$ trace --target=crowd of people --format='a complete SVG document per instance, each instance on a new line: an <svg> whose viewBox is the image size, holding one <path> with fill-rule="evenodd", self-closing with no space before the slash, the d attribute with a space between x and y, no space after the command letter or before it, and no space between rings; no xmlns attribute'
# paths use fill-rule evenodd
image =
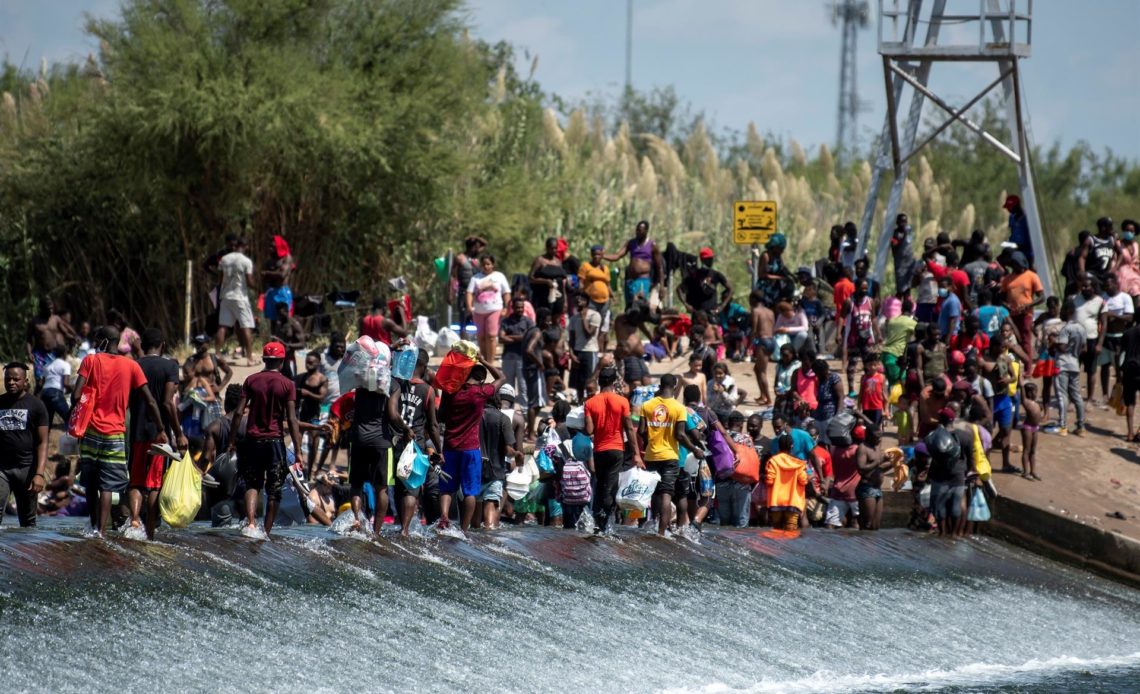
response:
<svg viewBox="0 0 1140 694"><path fill-rule="evenodd" d="M1140 384L1140 329L1134 321L1140 288L1140 246L1134 221L1097 220L1095 233L1082 232L1060 271L1066 284L1061 296L1045 296L1019 200L1009 195L1010 238L992 246L981 230L962 240L943 233L923 240L920 254L906 215L899 215L890 237L893 283L872 275L854 224L833 227L826 257L794 270L785 263L786 238L777 233L747 262L755 283L741 298L707 246L694 254L654 241L644 220L617 250L594 245L580 262L565 239L549 238L527 272L507 276L483 238L468 237L448 276L459 340L472 337L476 363L456 388L440 388L431 362L432 343L411 320L410 300L377 298L353 331L397 350L416 350L414 372L383 389L340 389L339 372L350 340L339 332L311 351L309 330L294 316L290 276L295 260L280 235L262 272L263 369L236 385L224 349L232 330L248 363L254 358L254 265L238 236L206 263L216 273L217 333L195 337L193 353L179 368L159 330L134 331L118 311L97 327L73 323L47 300L30 323L27 360L5 368L0 498L12 494L21 525L34 525L36 513L89 514L95 531L104 534L113 517L153 538L165 464L187 450L205 474L205 507L216 526L233 522L269 535L281 512L295 522L333 524L342 513L363 533L391 524L407 535L418 524L493 529L506 522L607 531L614 524L646 525L661 533L698 531L704 525L879 528L885 482L913 492L912 527L958 536L988 517L1000 472L1040 481L1036 457L1038 433L1085 436L1088 407L1117 407L1126 417L1126 438L1135 440L1134 407ZM48 480L48 431L57 421L72 427L79 413L87 428L77 440L79 478L62 462ZM649 509L627 504L621 481L633 468L657 475ZM394 468L413 441L432 463L423 484L409 485ZM750 398L731 365L751 359L757 397ZM337 455L347 448L347 476ZM898 446L883 444L888 428Z"/></svg>

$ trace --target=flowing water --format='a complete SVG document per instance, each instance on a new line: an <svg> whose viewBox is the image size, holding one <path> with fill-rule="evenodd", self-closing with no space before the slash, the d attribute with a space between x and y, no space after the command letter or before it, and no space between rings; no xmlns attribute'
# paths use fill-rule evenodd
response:
<svg viewBox="0 0 1140 694"><path fill-rule="evenodd" d="M877 691L1140 692L1140 593L991 540L946 541L895 530L871 534L815 531L794 539L756 530L708 532L696 542L627 531L608 538L585 538L571 531L522 528L452 537L363 539L337 536L321 528L283 528L270 544L242 538L235 530L163 530L155 543L83 538L82 527L59 519L34 532L0 528L0 680L3 691L508 691L842 692Z"/></svg>

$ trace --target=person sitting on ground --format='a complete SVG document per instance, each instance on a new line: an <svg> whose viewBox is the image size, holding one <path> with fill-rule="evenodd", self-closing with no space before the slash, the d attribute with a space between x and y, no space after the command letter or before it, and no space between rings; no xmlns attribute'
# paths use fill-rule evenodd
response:
<svg viewBox="0 0 1140 694"><path fill-rule="evenodd" d="M810 340L809 323L806 315L800 306L789 301L782 301L776 305L775 318L773 330L776 342L780 344L787 342L791 344L798 353Z"/></svg>
<svg viewBox="0 0 1140 694"><path fill-rule="evenodd" d="M736 405L745 399L746 394L736 386L735 381L729 373L728 365L724 362L718 362L714 368L714 377L708 385L708 407L715 412L720 419L727 420Z"/></svg>

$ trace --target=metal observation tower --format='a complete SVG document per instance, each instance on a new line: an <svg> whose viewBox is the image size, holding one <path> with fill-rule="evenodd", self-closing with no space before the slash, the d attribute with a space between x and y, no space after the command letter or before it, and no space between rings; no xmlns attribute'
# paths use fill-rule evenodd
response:
<svg viewBox="0 0 1140 694"><path fill-rule="evenodd" d="M955 121L964 125L1014 163L1018 171L1022 206L1025 212L1036 257L1048 265L1048 261L1029 158L1029 141L1026 133L1019 61L1030 56L1032 31L1032 0L956 0L953 13L947 11L948 0L879 0L878 44L883 66L887 112L860 227L859 253L867 248L883 174L889 170L894 174L876 250L875 276L883 277L889 253L889 239L900 203L910 160L924 147ZM952 106L928 87L931 68L936 62L952 67L964 62L987 62L995 65L995 79L960 107ZM1000 85L1013 142L1005 142L965 116L967 111ZM916 143L923 106L927 99L946 113L947 119ZM900 126L898 115L908 85L910 100L905 122ZM1039 272L1047 296L1053 294L1051 273L1046 269ZM940 41L943 27L952 38ZM919 43L918 32L923 25L926 35Z"/></svg>

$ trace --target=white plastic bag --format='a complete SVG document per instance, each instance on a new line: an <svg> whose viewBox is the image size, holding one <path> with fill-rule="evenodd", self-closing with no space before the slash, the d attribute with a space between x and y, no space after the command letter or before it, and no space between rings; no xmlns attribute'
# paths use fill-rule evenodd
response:
<svg viewBox="0 0 1140 694"><path fill-rule="evenodd" d="M341 392L346 393L357 388L362 387L370 391L387 393L390 388L391 374L391 355L389 347L383 343L374 341L370 336L362 336L347 347L345 354L338 368L338 376Z"/></svg>
<svg viewBox="0 0 1140 694"><path fill-rule="evenodd" d="M584 406L576 406L571 409L567 416L565 424L569 430L585 431L586 427L586 416Z"/></svg>
<svg viewBox="0 0 1140 694"><path fill-rule="evenodd" d="M406 481L412 473L416 457L416 446L409 443L404 449L397 463L396 470L396 477L402 481Z"/></svg>
<svg viewBox="0 0 1140 694"><path fill-rule="evenodd" d="M631 510L643 512L650 508L653 494L661 478L659 474L634 467L619 474L619 489L617 499L618 506L623 510Z"/></svg>
<svg viewBox="0 0 1140 694"><path fill-rule="evenodd" d="M437 353L444 354L452 349L460 340L460 336L453 330L449 327L443 327L438 333L435 348L436 346Z"/></svg>
<svg viewBox="0 0 1140 694"><path fill-rule="evenodd" d="M511 499L516 501L526 496L529 491L531 483L535 477L527 465L512 469L506 476L506 492Z"/></svg>
<svg viewBox="0 0 1140 694"><path fill-rule="evenodd" d="M430 328L429 319L427 316L416 316L416 328L413 335L413 341L417 348L426 350L430 356L434 353L438 337L437 333Z"/></svg>

